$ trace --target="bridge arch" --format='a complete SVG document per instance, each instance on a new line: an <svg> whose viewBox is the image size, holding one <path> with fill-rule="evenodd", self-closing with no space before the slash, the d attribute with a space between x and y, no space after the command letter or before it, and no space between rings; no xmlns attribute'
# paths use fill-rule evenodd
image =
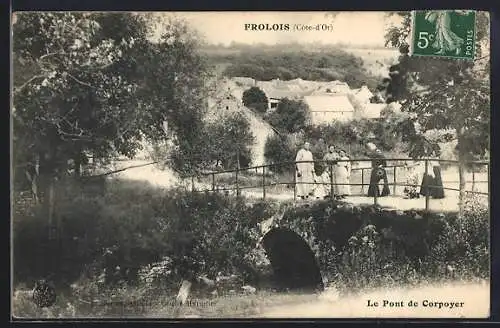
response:
<svg viewBox="0 0 500 328"><path fill-rule="evenodd" d="M278 288L293 291L322 291L324 287L323 281L320 269L314 253L306 241L299 235L295 232L287 228L280 227L276 227L269 230L262 238L262 245L267 255L273 269L273 275L274 285Z"/></svg>

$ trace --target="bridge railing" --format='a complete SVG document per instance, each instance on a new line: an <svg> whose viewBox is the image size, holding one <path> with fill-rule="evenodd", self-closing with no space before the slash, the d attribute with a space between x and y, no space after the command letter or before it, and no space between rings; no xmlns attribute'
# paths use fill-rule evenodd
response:
<svg viewBox="0 0 500 328"><path fill-rule="evenodd" d="M319 185L329 185L330 195L334 194L336 186L361 186L361 193L351 193L350 196L366 196L365 187L370 185L370 178L366 179L365 175L373 170L371 166L373 159L336 160L337 165L348 161L351 165L351 177L353 172L360 171L360 182L340 183L334 179L333 172L336 165L324 160L304 161L293 161L276 163L243 168L239 168L221 171L204 172L196 176L191 177L191 191L196 192L225 192L236 191L236 195L240 196L242 191L246 189L260 189L262 198L266 199L269 189L274 186L285 186L293 188L293 200L297 199L296 186L300 184ZM388 186L392 188L392 194L397 195L397 187L412 187L419 188L422 184L411 184L406 181L402 182L398 180L398 170L406 167L405 163L419 163L424 165L424 170L421 174L432 174L432 163L438 162L444 165L458 165L459 161L449 160L427 159L393 158L387 158L385 162L394 164L383 167L386 172ZM490 167L488 161L467 161L466 164L473 168L470 171L472 179L466 180L466 184L472 184L472 189L464 192L481 195L489 195L489 179ZM320 166L329 171L330 182L308 181L304 182L298 181L295 172L295 166L300 163L313 163L315 167ZM425 209L429 210L430 192L433 188L441 188L445 190L460 192L459 176L457 172L455 181L444 181L442 186L425 184ZM277 167L286 168L285 172L293 174L291 181L273 181L272 177L277 175L272 171ZM234 174L234 182L228 187L219 187L217 177L229 174ZM208 176L211 180L203 188L197 188L194 181ZM478 167L483 167L488 176L486 180L478 179ZM245 176L251 176L256 185L245 185L243 181ZM475 190L478 185L487 183L487 192ZM458 183L458 188L445 186L445 183ZM378 204L378 196L376 192L373 197L373 204ZM365 166L358 166L364 162ZM402 175L408 175L407 171Z"/></svg>

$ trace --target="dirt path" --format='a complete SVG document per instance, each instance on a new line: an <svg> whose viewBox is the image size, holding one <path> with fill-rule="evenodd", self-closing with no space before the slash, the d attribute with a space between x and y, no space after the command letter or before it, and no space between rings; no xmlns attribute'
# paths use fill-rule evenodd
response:
<svg viewBox="0 0 500 328"><path fill-rule="evenodd" d="M391 318L417 317L422 318L484 318L489 316L490 290L489 282L482 283L446 285L438 287L433 286L409 289L403 289L380 291L354 296L340 298L334 291L327 291L316 301L304 304L277 306L262 311L257 317L276 318ZM409 306L409 301L418 302L418 306ZM372 305L378 302L378 306L368 306L369 299Z"/></svg>

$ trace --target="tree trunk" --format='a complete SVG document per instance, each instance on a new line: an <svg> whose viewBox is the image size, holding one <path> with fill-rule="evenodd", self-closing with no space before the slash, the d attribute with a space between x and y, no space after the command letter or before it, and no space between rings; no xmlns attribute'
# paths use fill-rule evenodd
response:
<svg viewBox="0 0 500 328"><path fill-rule="evenodd" d="M462 148L462 140L461 136L462 134L461 132L464 127L460 127L457 131L458 143L457 148L458 146L458 162L459 184L459 218L462 218L464 213L465 201L466 191L465 193L466 179L466 156L464 156L464 152Z"/></svg>
<svg viewBox="0 0 500 328"><path fill-rule="evenodd" d="M79 178L81 175L81 173L82 159L80 154L77 154L74 159L74 166L75 164L74 173L75 178Z"/></svg>
<svg viewBox="0 0 500 328"><path fill-rule="evenodd" d="M465 198L466 194L465 190L466 182L465 176L466 178L466 165L463 160L461 155L459 155L459 168L458 166L459 172L459 217L462 218L463 216L465 204Z"/></svg>
<svg viewBox="0 0 500 328"><path fill-rule="evenodd" d="M53 239L55 237L54 230L55 232L54 217L55 191L55 175L54 154L40 154L39 182L40 189L43 193L42 203L43 212L46 217L48 221L48 229L49 239Z"/></svg>

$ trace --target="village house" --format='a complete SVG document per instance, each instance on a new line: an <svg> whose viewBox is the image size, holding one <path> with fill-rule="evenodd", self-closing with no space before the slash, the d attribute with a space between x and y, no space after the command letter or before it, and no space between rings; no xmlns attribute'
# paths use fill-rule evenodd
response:
<svg viewBox="0 0 500 328"><path fill-rule="evenodd" d="M332 120L343 121L347 121L353 119L355 106L362 106L363 110L357 112L361 117L371 119L379 118L381 110L384 108L384 104L373 104L369 101L374 95L365 84L359 89L351 89L347 83L338 80L325 82L319 81L309 81L298 78L293 80L285 81L279 79L275 79L270 81L256 81L252 79L244 78L232 78L229 82L231 85L231 93L241 102L242 95L245 90L252 86L251 83L260 88L266 95L268 99L268 111L272 111L276 109L280 101L285 98L293 100L307 100L311 109L313 118L311 122L331 122ZM246 86L242 86L244 81ZM333 108L328 104L333 104ZM355 100L351 99L353 96ZM356 104L352 103L354 100Z"/></svg>
<svg viewBox="0 0 500 328"><path fill-rule="evenodd" d="M275 109L280 101L285 98L293 100L298 100L303 98L303 97L312 93L312 90L307 89L301 82L303 80L282 81L278 79L270 81L258 81L257 85L266 95L268 99L268 110L272 111Z"/></svg>
<svg viewBox="0 0 500 328"><path fill-rule="evenodd" d="M310 120L312 125L330 124L336 121L345 122L353 119L354 115L354 108L346 95L338 94L339 95L333 94L329 95L313 95L304 97L305 103L309 106L311 115Z"/></svg>

